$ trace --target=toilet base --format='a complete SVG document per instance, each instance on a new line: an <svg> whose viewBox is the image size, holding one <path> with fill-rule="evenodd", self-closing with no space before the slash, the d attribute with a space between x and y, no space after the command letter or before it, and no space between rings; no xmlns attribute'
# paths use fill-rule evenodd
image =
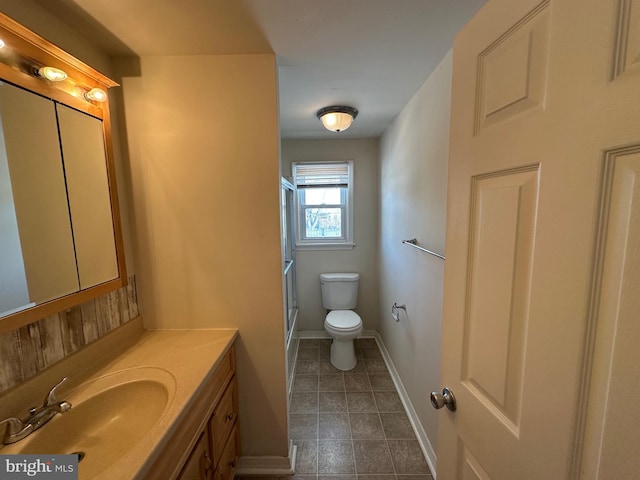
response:
<svg viewBox="0 0 640 480"><path fill-rule="evenodd" d="M341 340L334 338L331 345L330 360L333 366L338 369L344 371L352 370L357 364L353 339Z"/></svg>

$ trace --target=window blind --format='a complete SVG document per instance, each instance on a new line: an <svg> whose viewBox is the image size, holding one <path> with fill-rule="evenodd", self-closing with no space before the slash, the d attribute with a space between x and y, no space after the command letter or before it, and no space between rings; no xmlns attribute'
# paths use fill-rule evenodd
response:
<svg viewBox="0 0 640 480"><path fill-rule="evenodd" d="M349 175L349 167L348 163L320 163L316 164L295 164L295 183L297 188L348 187Z"/></svg>

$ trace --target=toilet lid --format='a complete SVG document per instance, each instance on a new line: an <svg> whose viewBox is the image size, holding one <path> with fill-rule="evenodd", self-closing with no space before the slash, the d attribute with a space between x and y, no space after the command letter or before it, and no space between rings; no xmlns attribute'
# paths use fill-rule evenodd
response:
<svg viewBox="0 0 640 480"><path fill-rule="evenodd" d="M325 320L331 327L340 330L349 330L357 328L361 325L361 320L358 314L351 310L334 310L329 312Z"/></svg>

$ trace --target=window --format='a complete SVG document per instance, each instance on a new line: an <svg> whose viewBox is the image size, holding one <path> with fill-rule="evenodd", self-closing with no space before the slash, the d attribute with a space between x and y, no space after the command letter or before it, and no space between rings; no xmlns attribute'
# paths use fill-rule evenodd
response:
<svg viewBox="0 0 640 480"><path fill-rule="evenodd" d="M293 163L293 170L294 181L297 192L297 243L300 248L351 248L353 244L352 233L353 216L352 212L353 161L345 162L310 163Z"/></svg>

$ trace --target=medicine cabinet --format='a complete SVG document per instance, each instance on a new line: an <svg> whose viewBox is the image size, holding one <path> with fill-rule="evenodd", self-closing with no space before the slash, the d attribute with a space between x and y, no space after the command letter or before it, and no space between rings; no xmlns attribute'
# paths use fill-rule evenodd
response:
<svg viewBox="0 0 640 480"><path fill-rule="evenodd" d="M106 91L117 84L1 13L0 16L0 333L22 326L126 285L126 275L119 215L108 106ZM50 77L45 67L52 69L54 74Z"/></svg>

